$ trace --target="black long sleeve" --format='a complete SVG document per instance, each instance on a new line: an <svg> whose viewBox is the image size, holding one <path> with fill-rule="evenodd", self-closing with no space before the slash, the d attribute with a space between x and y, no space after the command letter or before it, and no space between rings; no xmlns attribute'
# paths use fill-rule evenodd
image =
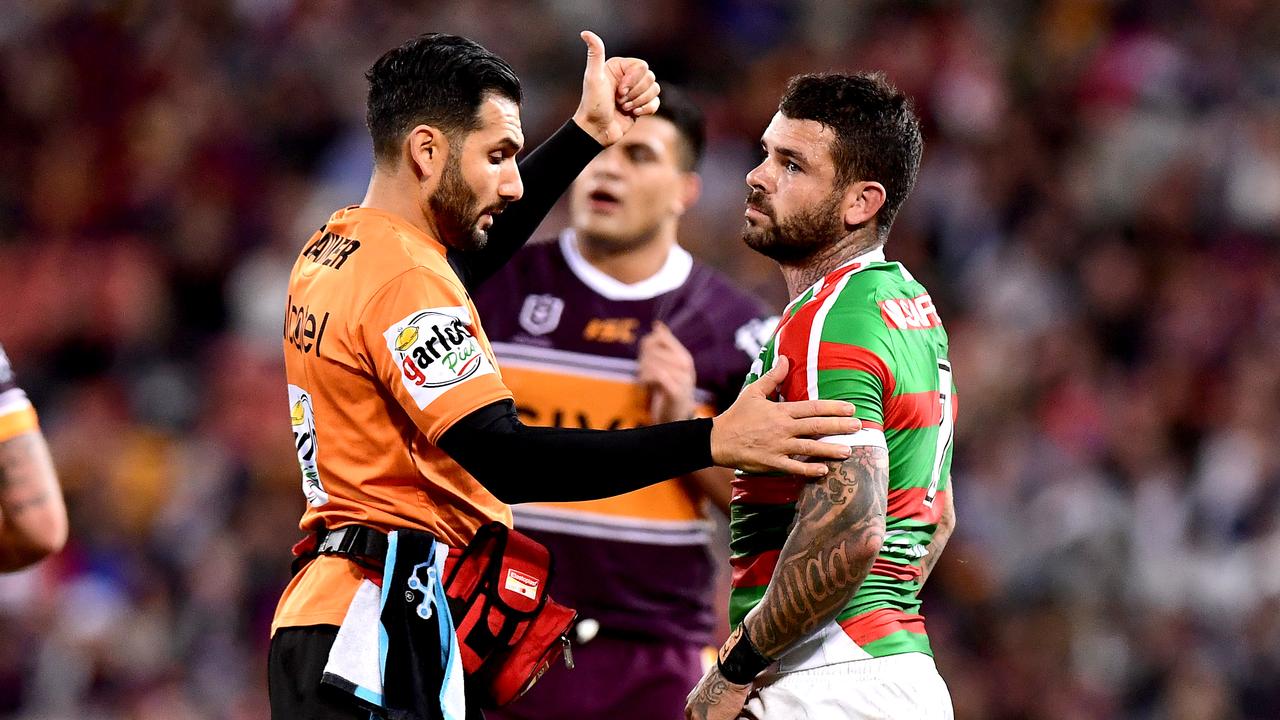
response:
<svg viewBox="0 0 1280 720"><path fill-rule="evenodd" d="M528 240L559 199L585 167L603 148L598 142L570 120L519 163L524 189L523 197L510 205L494 221L488 232L488 243L484 249L470 252L449 251L448 260L468 291L474 291L510 259Z"/></svg>
<svg viewBox="0 0 1280 720"><path fill-rule="evenodd" d="M501 501L509 503L540 501L582 501L618 495L713 465L710 449L711 419L702 418L631 429L607 431L526 426L519 421L513 401L505 400L478 409L455 423L439 440L439 446Z"/></svg>

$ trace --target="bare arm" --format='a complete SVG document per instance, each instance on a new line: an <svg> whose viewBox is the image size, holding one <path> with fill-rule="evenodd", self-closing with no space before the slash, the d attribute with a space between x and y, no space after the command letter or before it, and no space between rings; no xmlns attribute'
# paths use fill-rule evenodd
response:
<svg viewBox="0 0 1280 720"><path fill-rule="evenodd" d="M884 540L888 476L888 454L882 447L856 447L848 460L828 462L828 473L821 479L804 487L798 500L796 517L764 596L720 650L720 663L710 668L690 694L686 707L686 720L726 720L738 717L752 685L747 676L731 680L735 674L721 668L724 663L742 668L731 657L742 654L743 647L754 648L748 652L759 664L748 672L748 676L835 617L850 600L868 574Z"/></svg>
<svg viewBox="0 0 1280 720"><path fill-rule="evenodd" d="M943 551L954 530L956 523L955 507L951 491L940 495L946 503L944 507L927 554L922 560L923 571L920 586L924 586Z"/></svg>
<svg viewBox="0 0 1280 720"><path fill-rule="evenodd" d="M68 532L66 510L46 441L39 430L32 430L0 443L0 571L12 571L28 566L61 549L65 543Z"/></svg>
<svg viewBox="0 0 1280 720"><path fill-rule="evenodd" d="M823 479L805 486L797 502L797 515L763 599L744 620L749 636L762 654L773 659L832 619L849 602L869 572L884 540L889 467L887 450L878 447L860 446L844 462L828 462L829 472Z"/></svg>

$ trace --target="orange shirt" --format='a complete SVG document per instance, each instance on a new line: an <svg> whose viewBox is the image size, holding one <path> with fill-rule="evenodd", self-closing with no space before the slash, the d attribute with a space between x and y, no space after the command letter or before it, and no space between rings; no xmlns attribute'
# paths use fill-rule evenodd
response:
<svg viewBox="0 0 1280 720"><path fill-rule="evenodd" d="M471 299L447 261L443 245L403 219L381 210L353 207L336 212L305 246L291 273L284 341L291 421L308 505L299 526L306 531L360 524L388 531L400 528L424 529L450 546L465 546L479 526L495 520L511 525L511 511L434 444L459 419L481 407L512 396L503 383ZM340 624L362 576L345 558L328 556L313 561L292 580L278 606L272 629L311 624Z"/></svg>
<svg viewBox="0 0 1280 720"><path fill-rule="evenodd" d="M8 359L0 346L0 442L6 441L24 433L37 429L38 425L36 413L23 390L16 385Z"/></svg>

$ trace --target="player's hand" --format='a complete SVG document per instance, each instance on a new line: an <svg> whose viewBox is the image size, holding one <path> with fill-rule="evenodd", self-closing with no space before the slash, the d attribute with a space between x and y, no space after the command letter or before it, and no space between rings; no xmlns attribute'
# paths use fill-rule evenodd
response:
<svg viewBox="0 0 1280 720"><path fill-rule="evenodd" d="M721 675L718 665L713 665L705 674L689 695L686 702L685 720L736 720L742 712L752 685L738 685L730 682Z"/></svg>
<svg viewBox="0 0 1280 720"><path fill-rule="evenodd" d="M855 433L863 427L861 421L853 417L854 406L846 401L822 400L777 403L769 400L786 377L789 362L785 356L780 356L773 368L743 390L732 406L715 418L711 435L712 457L715 464L754 473L780 472L811 477L821 477L829 471L823 462L803 462L790 456L809 456L811 460L843 460L850 456L850 446L823 442L810 438Z"/></svg>
<svg viewBox="0 0 1280 720"><path fill-rule="evenodd" d="M694 361L691 355L665 324L659 321L654 323L652 331L639 341L637 380L648 389L650 398L650 422L655 424L688 419L694 416L695 406L694 393L696 378Z"/></svg>
<svg viewBox="0 0 1280 720"><path fill-rule="evenodd" d="M608 146L620 139L635 123L636 118L654 113L658 109L660 87L645 61L635 58L606 58L603 41L593 32L583 31L580 35L587 46L587 62L584 74L582 98L572 120L603 145Z"/></svg>

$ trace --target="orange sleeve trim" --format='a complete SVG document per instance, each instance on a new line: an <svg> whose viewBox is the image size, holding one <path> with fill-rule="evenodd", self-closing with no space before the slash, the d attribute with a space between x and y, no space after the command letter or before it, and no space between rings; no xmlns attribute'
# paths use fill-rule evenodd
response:
<svg viewBox="0 0 1280 720"><path fill-rule="evenodd" d="M22 434L39 428L38 419L35 409L29 406L0 416L0 442L6 441Z"/></svg>

